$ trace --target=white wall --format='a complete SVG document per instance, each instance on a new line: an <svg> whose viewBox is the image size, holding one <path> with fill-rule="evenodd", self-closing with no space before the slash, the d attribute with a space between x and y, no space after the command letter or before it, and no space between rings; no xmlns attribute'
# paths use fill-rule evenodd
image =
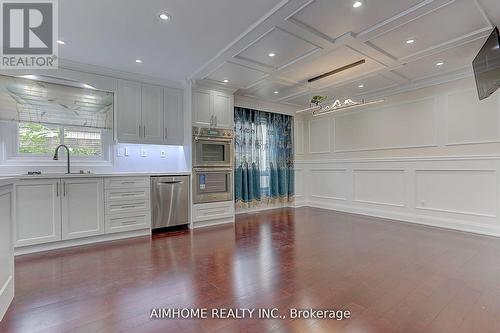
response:
<svg viewBox="0 0 500 333"><path fill-rule="evenodd" d="M500 200L499 196L500 180L500 96L498 92L486 100L480 102L477 97L474 82L472 78L388 97L384 103L371 106L358 111L349 111L341 114L313 117L309 115L296 117L295 123L296 179L296 205L307 205L455 229L500 236Z"/></svg>

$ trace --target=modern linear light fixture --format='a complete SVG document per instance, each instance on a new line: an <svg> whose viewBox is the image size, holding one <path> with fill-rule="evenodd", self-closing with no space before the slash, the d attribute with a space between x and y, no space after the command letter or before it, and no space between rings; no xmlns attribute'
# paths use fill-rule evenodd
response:
<svg viewBox="0 0 500 333"><path fill-rule="evenodd" d="M352 99L348 98L343 101L337 99L330 105L323 106L319 109L313 110L313 116L317 116L346 110L379 103L386 101L384 99L380 99L371 101L367 101L363 99L358 102L352 100Z"/></svg>
<svg viewBox="0 0 500 333"><path fill-rule="evenodd" d="M308 83L312 83L313 82L327 77L341 72L352 68L363 64L367 61L363 59L350 64L349 64L317 76L310 79L308 79Z"/></svg>

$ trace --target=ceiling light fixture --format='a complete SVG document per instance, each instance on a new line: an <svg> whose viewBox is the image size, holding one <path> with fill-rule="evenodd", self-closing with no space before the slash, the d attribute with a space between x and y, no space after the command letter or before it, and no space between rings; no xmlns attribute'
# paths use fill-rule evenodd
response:
<svg viewBox="0 0 500 333"><path fill-rule="evenodd" d="M363 4L363 2L361 1L355 1L352 6L354 7L352 8L358 8L362 6Z"/></svg>
<svg viewBox="0 0 500 333"><path fill-rule="evenodd" d="M435 64L437 65L435 66L440 66L444 65L444 62L439 62Z"/></svg>
<svg viewBox="0 0 500 333"><path fill-rule="evenodd" d="M272 52L267 55L270 57L275 57L275 53Z"/></svg>
<svg viewBox="0 0 500 333"><path fill-rule="evenodd" d="M224 83L228 83L230 81L228 79L224 79L223 81Z"/></svg>
<svg viewBox="0 0 500 333"><path fill-rule="evenodd" d="M61 40L57 40L57 43L61 45L65 45L65 42Z"/></svg>
<svg viewBox="0 0 500 333"><path fill-rule="evenodd" d="M357 87L361 89L365 87L364 86L363 84L359 84L361 85L357 85L359 86Z"/></svg>
<svg viewBox="0 0 500 333"><path fill-rule="evenodd" d="M279 91L274 91L274 94L279 94Z"/></svg>
<svg viewBox="0 0 500 333"><path fill-rule="evenodd" d="M159 16L159 17L161 20L165 20L166 21L171 19L171 15L167 13L161 13Z"/></svg>
<svg viewBox="0 0 500 333"><path fill-rule="evenodd" d="M138 63L142 63L143 61L139 59L136 59L135 62Z"/></svg>
<svg viewBox="0 0 500 333"><path fill-rule="evenodd" d="M406 44L413 44L415 41L415 39L408 39L407 41L406 39Z"/></svg>

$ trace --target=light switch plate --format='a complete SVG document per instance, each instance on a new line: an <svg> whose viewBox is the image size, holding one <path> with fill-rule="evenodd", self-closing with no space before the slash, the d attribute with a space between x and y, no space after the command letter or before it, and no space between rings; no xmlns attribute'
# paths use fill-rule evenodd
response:
<svg viewBox="0 0 500 333"><path fill-rule="evenodd" d="M123 149L123 155L125 156L129 156L129 152L127 147L126 147L124 148Z"/></svg>
<svg viewBox="0 0 500 333"><path fill-rule="evenodd" d="M160 157L162 158L166 158L167 156L166 151L165 150L161 150L160 153Z"/></svg>
<svg viewBox="0 0 500 333"><path fill-rule="evenodd" d="M146 149L142 148L140 150L140 156L143 157L147 157L147 153Z"/></svg>

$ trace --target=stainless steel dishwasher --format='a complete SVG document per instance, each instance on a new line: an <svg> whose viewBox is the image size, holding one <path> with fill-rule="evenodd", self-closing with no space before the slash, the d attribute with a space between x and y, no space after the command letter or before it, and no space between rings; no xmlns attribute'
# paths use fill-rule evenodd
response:
<svg viewBox="0 0 500 333"><path fill-rule="evenodd" d="M164 228L174 226L185 225L189 223L189 176L156 176L151 178L151 187L152 221L152 229Z"/></svg>

